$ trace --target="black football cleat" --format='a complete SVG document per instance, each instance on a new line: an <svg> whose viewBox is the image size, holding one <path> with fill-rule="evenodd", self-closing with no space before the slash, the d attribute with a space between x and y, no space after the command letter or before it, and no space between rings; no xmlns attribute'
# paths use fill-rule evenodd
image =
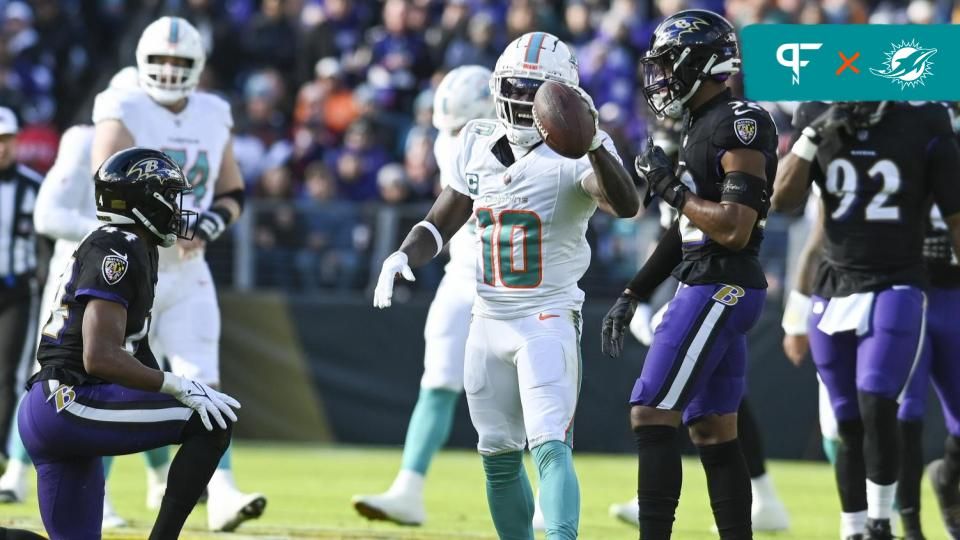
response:
<svg viewBox="0 0 960 540"><path fill-rule="evenodd" d="M940 472L943 465L943 460L939 459L930 463L927 468L927 475L935 492L943 523L948 533L953 540L960 540L960 488L957 484L951 485L944 484L941 480L942 476Z"/></svg>
<svg viewBox="0 0 960 540"><path fill-rule="evenodd" d="M866 526L866 533L864 536L864 540L894 540L894 537L892 533L890 522L888 519L868 519Z"/></svg>

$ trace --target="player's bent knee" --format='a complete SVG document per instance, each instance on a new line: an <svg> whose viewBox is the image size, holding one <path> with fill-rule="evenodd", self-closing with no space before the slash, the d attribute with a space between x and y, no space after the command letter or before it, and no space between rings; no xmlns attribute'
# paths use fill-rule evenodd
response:
<svg viewBox="0 0 960 540"><path fill-rule="evenodd" d="M726 415L708 415L701 418L689 425L689 432L691 440L696 446L705 446L725 443L733 440L737 438L737 414L728 414Z"/></svg>
<svg viewBox="0 0 960 540"><path fill-rule="evenodd" d="M643 426L658 425L663 425L675 427L679 426L681 419L681 413L677 411L657 409L656 408L640 405L634 405L631 409L630 416L631 426L634 431Z"/></svg>
<svg viewBox="0 0 960 540"><path fill-rule="evenodd" d="M207 430L200 418L199 414L194 413L188 421L184 429L183 438L185 440L196 437L201 437L209 441L221 454L226 451L229 446L232 434L233 423L228 419L224 419L227 425L226 429L221 429L212 418L213 430Z"/></svg>

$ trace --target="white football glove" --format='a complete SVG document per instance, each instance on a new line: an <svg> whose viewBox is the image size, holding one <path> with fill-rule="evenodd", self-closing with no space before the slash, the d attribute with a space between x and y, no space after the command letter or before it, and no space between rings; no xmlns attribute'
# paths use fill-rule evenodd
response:
<svg viewBox="0 0 960 540"><path fill-rule="evenodd" d="M652 311L650 305L646 303L639 303L636 307L634 315L630 323L629 328L634 337L642 344L649 347L652 343L653 335L651 324Z"/></svg>
<svg viewBox="0 0 960 540"><path fill-rule="evenodd" d="M578 86L572 86L587 106L594 119L595 125L595 134L589 148L590 152L599 148L602 144L602 139L600 135L599 124L599 114L592 98L584 89Z"/></svg>
<svg viewBox="0 0 960 540"><path fill-rule="evenodd" d="M408 258L405 253L398 251L388 256L383 263L374 293L374 306L381 309L391 306L392 300L395 276L399 273L405 279L409 281L415 281L415 277L408 263Z"/></svg>
<svg viewBox="0 0 960 540"><path fill-rule="evenodd" d="M185 405L198 413L205 428L209 431L214 430L209 418L211 414L221 429L226 429L227 425L224 416L235 422L237 417L233 409L240 409L240 403L228 395L217 391L202 383L177 376L169 372L164 372L164 377L160 392L169 394Z"/></svg>

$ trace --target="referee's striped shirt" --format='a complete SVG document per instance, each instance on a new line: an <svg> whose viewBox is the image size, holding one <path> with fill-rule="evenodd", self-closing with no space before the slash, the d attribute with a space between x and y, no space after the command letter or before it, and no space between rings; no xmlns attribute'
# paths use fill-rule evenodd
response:
<svg viewBox="0 0 960 540"><path fill-rule="evenodd" d="M33 224L33 216L36 197L42 178L38 173L22 165L16 165L0 171L0 288L9 287L22 284L24 279L33 275L37 267L37 247Z"/></svg>

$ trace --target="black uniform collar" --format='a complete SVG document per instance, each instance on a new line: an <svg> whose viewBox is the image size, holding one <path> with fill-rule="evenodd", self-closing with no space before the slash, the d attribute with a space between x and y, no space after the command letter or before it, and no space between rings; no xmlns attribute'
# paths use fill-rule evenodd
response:
<svg viewBox="0 0 960 540"><path fill-rule="evenodd" d="M732 92L729 87L725 89L695 109L690 112L691 121L694 121L708 112L718 104L721 103L728 102L732 97Z"/></svg>

